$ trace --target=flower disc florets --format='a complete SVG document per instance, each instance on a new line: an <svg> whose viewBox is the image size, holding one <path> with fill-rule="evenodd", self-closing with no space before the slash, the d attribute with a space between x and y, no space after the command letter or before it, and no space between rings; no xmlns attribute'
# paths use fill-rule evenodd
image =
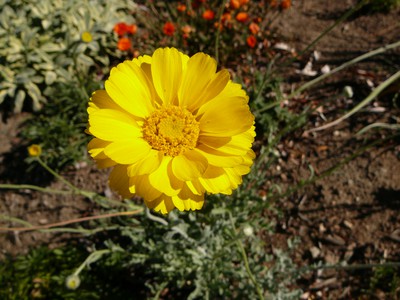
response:
<svg viewBox="0 0 400 300"><path fill-rule="evenodd" d="M160 151L166 155L173 156L173 157L182 154L186 150L190 150L195 149L200 130L199 124L191 113L185 109L177 106L170 106L168 107L163 107L153 112L149 117L145 119L142 127L143 137L153 149Z"/></svg>
<svg viewBox="0 0 400 300"><path fill-rule="evenodd" d="M227 70L217 71L216 61L202 52L190 57L173 48L156 49L152 56L143 56L120 64L111 70L110 76L105 85L105 89L94 92L89 103L89 121L88 132L94 136L88 146L89 152L100 168L113 167L109 180L110 186L124 197L141 196L148 207L162 213L167 213L175 208L182 210L197 210L203 206L205 192L230 194L242 182L242 176L249 172L255 155L251 148L255 135L254 118L249 109L247 95L240 85L232 82Z"/></svg>

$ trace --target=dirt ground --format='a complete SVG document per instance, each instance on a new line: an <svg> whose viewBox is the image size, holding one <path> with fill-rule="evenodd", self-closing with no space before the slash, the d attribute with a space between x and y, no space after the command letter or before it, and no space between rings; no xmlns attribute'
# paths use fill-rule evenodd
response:
<svg viewBox="0 0 400 300"><path fill-rule="evenodd" d="M293 254L293 259L301 266L321 262L326 263L371 264L386 261L400 261L400 217L398 213L400 206L400 148L399 139L372 148L345 165L338 171L295 193L286 199L282 199L276 204L284 213L282 218L276 219L276 235L270 238L271 248L285 247L287 238L300 237L301 243ZM386 131L365 137L354 137L357 131L372 122L396 122L394 117L399 117L399 108L391 101L393 94L390 90L387 95L376 100L362 112L332 128L312 133L297 132L294 136L287 137L278 148L281 155L278 165L266 176L266 187L274 180L288 186L310 176L310 165L318 176L355 152L366 139L383 139L394 132ZM317 53L309 52L303 55L300 63L293 66L300 71L308 61L312 61L312 69L320 74L322 66L328 65L333 68L348 60L368 51L400 40L400 9L388 13L364 14L356 15L338 26L315 46ZM328 83L301 95L308 101L313 101L319 108L307 130L334 120L360 100L400 65L400 51L396 50L353 67L338 76L329 79ZM45 194L26 190L16 192L0 190L0 211L2 215L17 217L32 223L42 225L92 214L93 205L82 196ZM273 26L286 44L296 52L300 52L325 29L332 24L350 8L355 5L356 1L294 0L292 9L275 21ZM298 282L304 292L303 299L353 299L364 295L361 299L389 299L388 292L376 290L368 294L368 284L363 280L372 274L370 269L311 271ZM19 126L27 115L21 114L0 122L0 183L12 183L19 173L21 182L34 184L37 178L25 178L23 169L12 169L12 160L21 157L26 145L18 137ZM0 257L7 253L26 253L29 248L44 243L50 243L52 247L59 245L66 236L52 233L32 232L26 233L10 232L0 234ZM63 175L79 187L98 192L108 194L107 181L107 171L100 172L91 166L82 165L65 171ZM355 93L353 100L340 98L333 104L321 104L328 95L340 93L345 84L352 86ZM287 92L312 77L299 73L293 73L281 88ZM0 223L4 227L21 225L11 221ZM49 188L59 188L63 185L58 182L51 182ZM293 101L293 110L299 107L300 102Z"/></svg>

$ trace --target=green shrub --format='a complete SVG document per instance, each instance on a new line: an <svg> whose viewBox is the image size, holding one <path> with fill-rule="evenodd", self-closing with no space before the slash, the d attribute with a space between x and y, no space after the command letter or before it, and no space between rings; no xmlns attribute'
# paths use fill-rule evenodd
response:
<svg viewBox="0 0 400 300"><path fill-rule="evenodd" d="M77 73L86 74L90 71L97 73L108 72L111 57L119 55L115 50L116 41L112 33L113 25L120 21L133 19L130 14L136 7L133 1L125 0L121 1L117 0L108 1L102 0L80 1L76 0L66 1L57 1L49 0L39 1L11 0L1 0L0 8L0 102L7 109L12 109L16 112L20 112L27 97L32 101L30 105L34 110L39 110L51 95L51 87L55 82L67 84L75 79ZM81 37L84 32L90 33L91 41Z"/></svg>

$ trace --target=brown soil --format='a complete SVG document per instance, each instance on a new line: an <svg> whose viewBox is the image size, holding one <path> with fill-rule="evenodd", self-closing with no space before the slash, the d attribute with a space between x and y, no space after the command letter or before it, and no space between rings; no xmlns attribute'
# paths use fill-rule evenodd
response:
<svg viewBox="0 0 400 300"><path fill-rule="evenodd" d="M400 260L400 219L398 212L400 205L400 147L393 140L368 150L332 174L301 190L276 204L285 214L277 220L276 233L271 239L271 248L284 248L289 237L301 237L301 242L292 257L301 266L319 262L328 263L346 262L350 264L364 264ZM269 181L265 182L266 187L273 181L288 186L310 176L310 165L318 176L356 151L366 138L353 136L359 129L372 122L393 122L393 116L399 116L399 110L390 100L393 95L389 92L387 96L374 101L366 110L330 129L305 135L302 131L286 138L279 147L281 156L278 166L269 172ZM318 61L309 53L305 53L296 68L301 69L312 58L313 69L319 72L323 65L335 67L347 60L373 49L400 40L400 9L386 14L365 14L353 17L337 27L320 41L314 49L321 53ZM344 85L352 85L356 94L353 101L357 102L371 91L371 83L376 86L400 65L399 50L391 52L358 65L329 80L327 84L303 94L303 98L313 102L320 107L308 127L312 128L327 123L320 117L325 116L329 121L336 119L344 111L355 104L343 97L330 104L322 104L322 100L341 91ZM11 191L0 190L0 210L3 215L21 218L33 224L45 224L92 215L93 204L80 196L45 194L27 190ZM341 1L310 0L306 1L294 1L293 8L274 23L274 27L290 47L298 53L356 2L351 0ZM371 275L371 269L351 270L352 271L327 269L323 271L311 271L300 280L299 284L304 290L304 299L350 299L364 295L369 299L383 299L390 294L376 291L369 295L360 289L369 289L365 279ZM0 233L0 255L26 253L29 248L42 244L59 245L67 235L42 232ZM20 124L26 115L17 115L0 123L0 183L10 182L6 161L10 156L16 158L15 152L24 144L17 136ZM100 172L93 167L84 165L66 171L62 174L79 187L92 191L109 194L107 186L107 171ZM282 88L287 90L311 78L294 72ZM382 131L378 134L368 135L369 140L384 138L394 132ZM1 222L1 227L20 226L15 222ZM62 188L61 182L52 182L49 188ZM289 104L294 110L299 108L300 101ZM9 172L23 174L25 170L13 170ZM35 182L35 178L27 178L28 182Z"/></svg>

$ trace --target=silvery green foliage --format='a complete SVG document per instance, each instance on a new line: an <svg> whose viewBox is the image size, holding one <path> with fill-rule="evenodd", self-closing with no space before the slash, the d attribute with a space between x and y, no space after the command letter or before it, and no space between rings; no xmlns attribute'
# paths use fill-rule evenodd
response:
<svg viewBox="0 0 400 300"><path fill-rule="evenodd" d="M20 112L26 97L32 100L32 106L34 110L39 110L51 92L51 85L55 82L65 82L78 81L77 77L87 75L90 69L97 73L107 72L110 63L109 57L116 56L115 45L115 37L112 32L113 26L120 21L133 22L131 14L137 7L132 0L91 0L87 1L69 0L0 0L0 104L6 100L10 100L15 112ZM81 36L84 31L89 32L93 38L88 44L81 40Z"/></svg>
<svg viewBox="0 0 400 300"><path fill-rule="evenodd" d="M240 239L245 249L251 271L264 293L265 299L299 299L302 290L296 289L290 289L298 275L298 269L289 256L288 252L276 250L272 253L267 249L271 248L258 233L268 231L270 222L261 216L262 199L251 197L245 199L238 195L233 199L213 196L207 206L199 213L181 213L173 211L165 219L147 212L147 218L131 221L136 224L120 227L121 234L131 240L122 248L108 240L106 246L111 249L118 248L118 253L124 252L129 261L124 264L142 266L142 279L147 278L146 285L153 295L158 295L167 288L172 291L170 295L180 299L259 299L254 285L249 278L241 252L236 243ZM292 249L297 245L288 241L288 250ZM254 230L253 234L248 235L248 229L250 225ZM219 204L216 208L211 202Z"/></svg>

